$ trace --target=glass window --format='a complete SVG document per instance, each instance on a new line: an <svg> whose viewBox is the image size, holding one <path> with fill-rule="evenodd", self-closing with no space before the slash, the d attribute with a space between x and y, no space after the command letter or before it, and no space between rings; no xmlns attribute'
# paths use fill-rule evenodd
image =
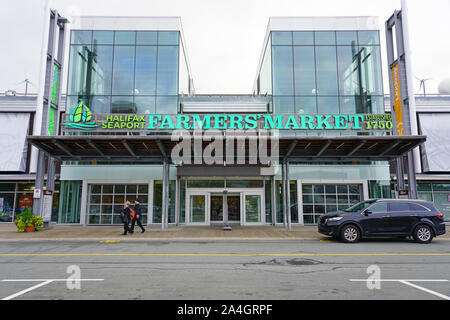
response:
<svg viewBox="0 0 450 320"><path fill-rule="evenodd" d="M262 188L263 186L263 180L226 180L226 187L229 188Z"/></svg>
<svg viewBox="0 0 450 320"><path fill-rule="evenodd" d="M178 97L176 96L157 96L156 99L156 113L159 114L176 114L178 111Z"/></svg>
<svg viewBox="0 0 450 320"><path fill-rule="evenodd" d="M93 40L92 42L95 49L95 45L113 45L114 43L114 31L93 31Z"/></svg>
<svg viewBox="0 0 450 320"><path fill-rule="evenodd" d="M190 188L221 188L225 187L225 183L224 180L187 180L187 187Z"/></svg>
<svg viewBox="0 0 450 320"><path fill-rule="evenodd" d="M178 75L178 46L158 46L157 83L157 95L177 95Z"/></svg>
<svg viewBox="0 0 450 320"><path fill-rule="evenodd" d="M361 95L360 89L361 85L360 76L360 72L359 68L360 64L360 57L358 51L358 47L344 46L337 46L338 64L339 91L341 95Z"/></svg>
<svg viewBox="0 0 450 320"><path fill-rule="evenodd" d="M317 99L318 111L319 114L338 114L339 112L339 100L337 96L335 97L320 97L320 95Z"/></svg>
<svg viewBox="0 0 450 320"><path fill-rule="evenodd" d="M294 71L295 93L297 95L315 95L316 93L315 60L314 47L308 46L301 46L297 47L294 47Z"/></svg>
<svg viewBox="0 0 450 320"><path fill-rule="evenodd" d="M391 202L389 205L389 210L392 212L396 212L409 211L409 204L406 202Z"/></svg>
<svg viewBox="0 0 450 320"><path fill-rule="evenodd" d="M152 114L156 113L155 112L155 102L156 104L155 96L135 96L134 100L137 111L137 113Z"/></svg>
<svg viewBox="0 0 450 320"><path fill-rule="evenodd" d="M112 97L111 106L111 113L136 113L137 109L133 101L133 96L114 96Z"/></svg>
<svg viewBox="0 0 450 320"><path fill-rule="evenodd" d="M378 213L378 212L382 213L383 212L387 212L388 210L387 206L387 202L380 202L376 203L368 209L374 213Z"/></svg>
<svg viewBox="0 0 450 320"><path fill-rule="evenodd" d="M316 64L317 86L317 95L338 95L337 67L336 56L336 47L332 46L320 46L316 48Z"/></svg>
<svg viewBox="0 0 450 320"><path fill-rule="evenodd" d="M293 44L296 45L314 45L314 37L313 32L305 31L302 31L298 32L293 32Z"/></svg>
<svg viewBox="0 0 450 320"><path fill-rule="evenodd" d="M132 31L115 31L115 45L134 45L136 40L136 32Z"/></svg>
<svg viewBox="0 0 450 320"><path fill-rule="evenodd" d="M420 191L429 191L433 190L431 188L431 184L429 183L418 183L417 186L417 190Z"/></svg>
<svg viewBox="0 0 450 320"><path fill-rule="evenodd" d="M434 183L432 184L433 190L434 191L450 191L450 184L446 183Z"/></svg>
<svg viewBox="0 0 450 320"><path fill-rule="evenodd" d="M0 222L12 222L14 219L14 198L15 194L13 193L0 193Z"/></svg>
<svg viewBox="0 0 450 320"><path fill-rule="evenodd" d="M92 67L86 70L88 71L87 78L91 80L91 90L87 94L98 95L107 95L111 94L112 68L113 46L108 46L101 45L97 46L94 46L93 52L93 56L92 61L87 65Z"/></svg>
<svg viewBox="0 0 450 320"><path fill-rule="evenodd" d="M334 45L336 44L335 33L334 31L316 31L315 34L315 44L318 45Z"/></svg>
<svg viewBox="0 0 450 320"><path fill-rule="evenodd" d="M2 191L15 192L16 184L14 183L0 183L0 191Z"/></svg>
<svg viewBox="0 0 450 320"><path fill-rule="evenodd" d="M79 95L86 94L88 90L87 82L86 82L88 71L88 62L92 60L92 53L90 49L86 46L77 45L70 47L70 60L69 65L68 88L68 95Z"/></svg>
<svg viewBox="0 0 450 320"><path fill-rule="evenodd" d="M177 31L159 31L158 34L158 45L178 45L179 37L179 32Z"/></svg>
<svg viewBox="0 0 450 320"><path fill-rule="evenodd" d="M361 113L361 96L341 96L340 99L340 113L345 114L350 114Z"/></svg>
<svg viewBox="0 0 450 320"><path fill-rule="evenodd" d="M134 73L135 51L135 46L114 46L114 61L113 65L114 69L113 76L113 82L112 93L120 95L130 95L134 94Z"/></svg>
<svg viewBox="0 0 450 320"><path fill-rule="evenodd" d="M407 204L409 205L409 210L412 211L427 211L427 209L426 209L422 206L417 204L411 203Z"/></svg>
<svg viewBox="0 0 450 320"><path fill-rule="evenodd" d="M361 72L362 76L361 83L364 94L383 95L381 61L380 50L380 46L364 46L360 48L360 57L358 57L361 61Z"/></svg>
<svg viewBox="0 0 450 320"><path fill-rule="evenodd" d="M272 44L275 45L292 45L292 32L284 31L272 31Z"/></svg>
<svg viewBox="0 0 450 320"><path fill-rule="evenodd" d="M303 184L302 187L302 193L312 193L312 185L308 184Z"/></svg>
<svg viewBox="0 0 450 320"><path fill-rule="evenodd" d="M337 45L357 46L358 44L358 39L357 32L355 31L337 31L336 34L336 39Z"/></svg>
<svg viewBox="0 0 450 320"><path fill-rule="evenodd" d="M305 114L316 114L317 112L316 98L315 96L311 97L303 96L298 96L296 97L295 98L295 109L294 113Z"/></svg>
<svg viewBox="0 0 450 320"><path fill-rule="evenodd" d="M155 31L137 31L136 40L136 44L139 45L156 45L157 43L157 32Z"/></svg>
<svg viewBox="0 0 450 320"><path fill-rule="evenodd" d="M273 64L273 95L294 95L293 80L293 67L292 46L272 46Z"/></svg>
<svg viewBox="0 0 450 320"><path fill-rule="evenodd" d="M92 38L92 31L80 30L72 30L71 35L71 44L91 44Z"/></svg>
<svg viewBox="0 0 450 320"><path fill-rule="evenodd" d="M274 96L273 99L274 108L274 113L288 113L290 114L295 113L294 106L294 97L292 96Z"/></svg>
<svg viewBox="0 0 450 320"><path fill-rule="evenodd" d="M380 44L379 37L379 32L377 31L358 31L358 40L360 45L378 45Z"/></svg>
<svg viewBox="0 0 450 320"><path fill-rule="evenodd" d="M92 113L107 113L111 112L111 105L110 96L90 96L89 100L85 102L90 109L91 109Z"/></svg>
<svg viewBox="0 0 450 320"><path fill-rule="evenodd" d="M361 101L363 102L360 109L360 113L384 113L384 97L382 96L368 95L362 97Z"/></svg>
<svg viewBox="0 0 450 320"><path fill-rule="evenodd" d="M157 46L136 46L136 59L135 82L135 94L144 95L156 95L156 73L157 51Z"/></svg>

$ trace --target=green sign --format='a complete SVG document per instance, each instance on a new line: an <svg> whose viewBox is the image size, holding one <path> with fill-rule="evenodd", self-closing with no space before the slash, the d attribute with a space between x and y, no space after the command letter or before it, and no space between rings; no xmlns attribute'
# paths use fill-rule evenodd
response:
<svg viewBox="0 0 450 320"><path fill-rule="evenodd" d="M159 131L182 130L208 130L212 129L219 130L282 130L305 131L330 130L355 131L390 131L393 127L391 114L97 114L93 115L86 105L81 101L69 116L69 122L62 123L67 129L90 130L109 132L114 131Z"/></svg>
<svg viewBox="0 0 450 320"><path fill-rule="evenodd" d="M92 119L92 113L89 108L85 105L83 101L80 101L75 109L74 108L69 118L70 122L61 123L63 126L75 129L79 129L83 130L88 129L93 129L101 125L95 123Z"/></svg>

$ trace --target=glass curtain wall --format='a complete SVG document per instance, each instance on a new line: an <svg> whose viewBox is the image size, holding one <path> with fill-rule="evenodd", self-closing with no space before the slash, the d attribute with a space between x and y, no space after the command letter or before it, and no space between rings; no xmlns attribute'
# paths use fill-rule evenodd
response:
<svg viewBox="0 0 450 320"><path fill-rule="evenodd" d="M379 36L378 31L271 31L271 52L265 54L260 74L260 95L271 91L264 89L263 85L270 74L265 67L270 58L272 65L273 113L302 113L309 114L324 113L331 114L384 113L381 60Z"/></svg>
<svg viewBox="0 0 450 320"><path fill-rule="evenodd" d="M67 113L71 111L81 99L95 113L169 113L173 114L178 112L178 100L179 44L180 40L178 31L103 31L73 30L71 34L70 55L67 94Z"/></svg>

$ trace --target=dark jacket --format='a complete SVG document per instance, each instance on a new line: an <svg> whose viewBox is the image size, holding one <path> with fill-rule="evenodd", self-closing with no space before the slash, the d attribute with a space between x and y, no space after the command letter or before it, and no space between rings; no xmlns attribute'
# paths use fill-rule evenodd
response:
<svg viewBox="0 0 450 320"><path fill-rule="evenodd" d="M131 212L131 208L129 207L127 207L123 209L124 219L124 223L130 221Z"/></svg>
<svg viewBox="0 0 450 320"><path fill-rule="evenodd" d="M135 214L135 218L138 219L142 218L141 217L141 205L138 203L134 205ZM138 216L140 217L137 217Z"/></svg>

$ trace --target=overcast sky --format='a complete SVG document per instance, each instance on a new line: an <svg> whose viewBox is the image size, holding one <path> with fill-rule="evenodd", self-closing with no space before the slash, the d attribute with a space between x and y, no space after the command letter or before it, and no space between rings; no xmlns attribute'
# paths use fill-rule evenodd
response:
<svg viewBox="0 0 450 320"><path fill-rule="evenodd" d="M384 45L384 23L392 14L395 9L400 9L400 0L191 0L48 0L51 7L68 16L75 14L88 15L159 16L181 16L195 87L197 93L234 94L251 94L269 16L379 16L382 39ZM42 41L44 6L45 0L2 0L2 8L0 12L0 34L2 50L0 50L0 92L11 89L24 93L24 84L17 84L27 77L33 82L28 92L37 92L39 73L40 50ZM450 76L450 0L409 0L411 44L414 74L420 78L433 78L426 83L428 93L436 93L439 82ZM385 92L389 91L388 87L385 46L382 46L384 84ZM419 80L414 83L416 92L418 92Z"/></svg>

